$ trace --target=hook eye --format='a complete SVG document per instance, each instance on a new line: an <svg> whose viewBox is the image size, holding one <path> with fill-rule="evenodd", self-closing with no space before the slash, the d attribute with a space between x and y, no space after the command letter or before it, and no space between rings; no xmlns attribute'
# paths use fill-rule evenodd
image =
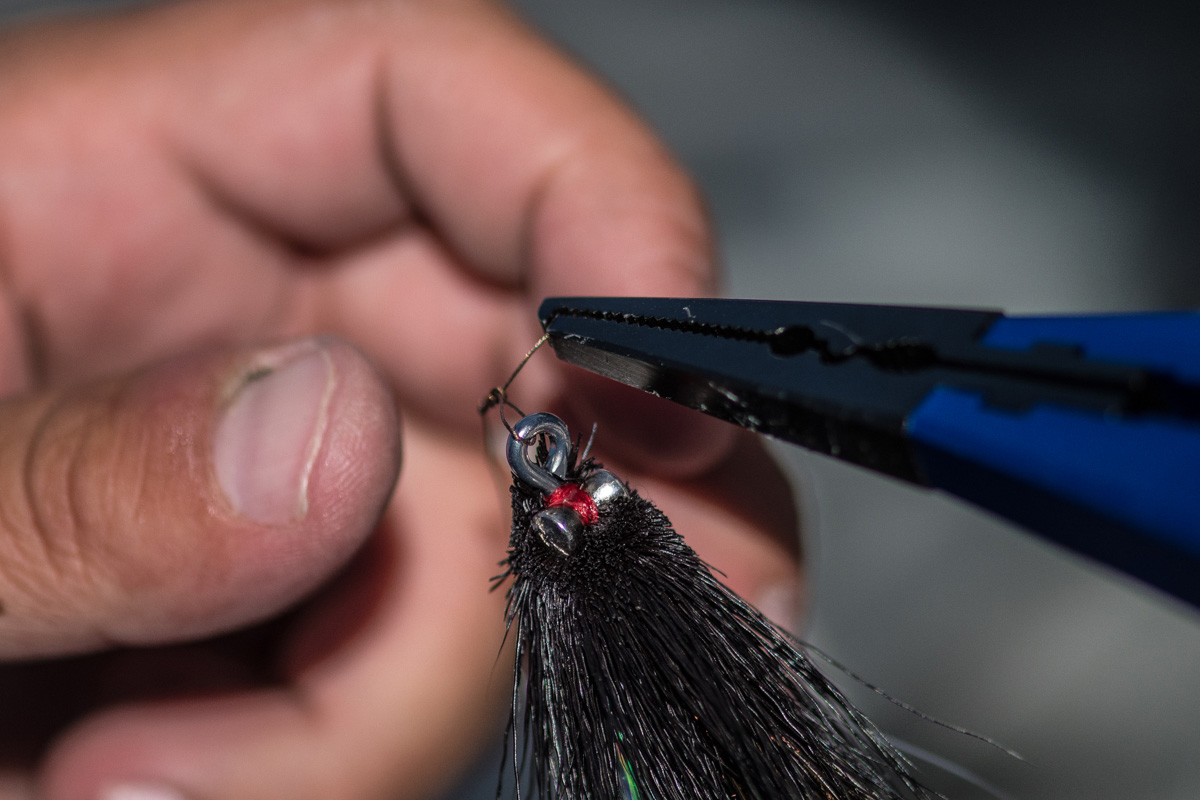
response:
<svg viewBox="0 0 1200 800"><path fill-rule="evenodd" d="M513 426L506 448L506 456L512 471L516 477L540 490L545 494L550 494L562 484L566 475L569 444L569 432L565 423L557 416L544 412L538 412L525 417ZM530 459L527 449L541 433L547 436L548 442L548 456L544 466Z"/></svg>

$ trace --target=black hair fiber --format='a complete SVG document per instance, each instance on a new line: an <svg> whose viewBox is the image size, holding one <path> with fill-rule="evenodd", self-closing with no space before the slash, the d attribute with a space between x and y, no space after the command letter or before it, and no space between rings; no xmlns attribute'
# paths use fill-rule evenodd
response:
<svg viewBox="0 0 1200 800"><path fill-rule="evenodd" d="M517 741L530 764L533 787L541 800L880 800L909 800L935 797L912 777L904 757L814 666L789 635L722 584L653 504L632 490L607 504L570 556L544 544L532 527L531 518L545 506L542 492L514 477L512 532L503 580L509 578L507 623L515 638L517 675L508 735L513 738L513 770L519 772ZM590 459L578 464L576 450L569 458L567 481L581 481L597 467Z"/></svg>

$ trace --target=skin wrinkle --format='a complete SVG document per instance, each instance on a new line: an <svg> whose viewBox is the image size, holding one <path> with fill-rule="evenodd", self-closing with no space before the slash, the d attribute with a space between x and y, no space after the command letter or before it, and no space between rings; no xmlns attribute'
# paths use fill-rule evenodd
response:
<svg viewBox="0 0 1200 800"><path fill-rule="evenodd" d="M25 506L28 511L28 524L19 530L31 531L43 562L47 564L53 572L57 572L55 560L50 556L51 548L51 537L43 514L42 501L35 477L38 454L43 448L43 442L47 435L53 408L63 401L59 397L47 407L40 410L31 436L27 439L22 460L22 472L21 481Z"/></svg>
<svg viewBox="0 0 1200 800"><path fill-rule="evenodd" d="M411 219L414 210L407 199L414 196L412 188L394 145L397 138L389 100L391 93L390 80L391 66L388 49L382 47L374 57L374 66L371 72L371 101L376 153L388 182L397 191L397 201L404 210L400 223L406 217Z"/></svg>
<svg viewBox="0 0 1200 800"><path fill-rule="evenodd" d="M191 186L213 212L213 216L223 221L233 222L255 242L271 252L286 268L307 260L313 260L321 255L322 251L294 237L282 227L256 213L252 206L238 202L233 193L225 191L197 164L176 149L173 162L185 177L184 182Z"/></svg>
<svg viewBox="0 0 1200 800"><path fill-rule="evenodd" d="M175 162L187 177L187 182L194 186L199 194L214 212L214 216L224 221L234 222L256 242L271 250L286 270L305 270L314 266L327 267L331 260L340 260L348 252L354 252L358 246L368 246L379 238L389 235L402 220L385 223L377 232L368 232L356 238L355 242L338 242L325 246L304 240L281 224L277 224L255 211L253 205L239 202L234 193L225 191L197 164L193 163L181 153L176 152Z"/></svg>
<svg viewBox="0 0 1200 800"><path fill-rule="evenodd" d="M122 382L105 398L104 409L95 414L97 420L115 420L121 423L116 429L117 435L111 434L109 425L85 423L87 431L83 450L88 457L72 475L73 482L70 487L82 523L91 529L82 540L93 546L103 547L111 541L103 532L112 530L114 520L137 520L137 514L123 513L123 506L138 509L144 508L143 499L149 496L146 487L148 472L146 466L154 449L147 441L147 432L154 428L138 424L128 424L122 409L127 408L131 387L130 382ZM110 548L118 557L100 557L94 562L111 565L123 563L116 548ZM102 585L120 585L119 576L110 574ZM131 474L137 475L131 499L129 480ZM136 472L130 470L128 453L132 450ZM90 573L92 584L97 587L101 585L95 574ZM104 490L97 494L88 487L102 485ZM112 544L124 543L125 539L117 537ZM97 453L106 457L101 463L96 457Z"/></svg>
<svg viewBox="0 0 1200 800"><path fill-rule="evenodd" d="M143 436L136 436L138 455L134 458L135 470L131 473L127 466L119 480L115 471L109 474L105 483L105 494L110 504L126 504L135 510L129 517L140 524L146 519L145 510L152 496L149 490L148 481L150 473L148 466L149 459ZM122 436L120 440L123 451L128 449L131 438ZM121 463L128 464L128 459L120 458Z"/></svg>
<svg viewBox="0 0 1200 800"><path fill-rule="evenodd" d="M0 530L19 530L26 524L26 520L17 518L16 510L18 506L29 512L28 502L18 504L7 502L9 492L4 492L4 501L0 501ZM9 542L19 542L11 538L5 538ZM1 568L7 559L0 559ZM27 453L23 458L28 459Z"/></svg>
<svg viewBox="0 0 1200 800"><path fill-rule="evenodd" d="M61 530L49 528L53 511L46 503L46 493L39 490L56 478L40 466L43 459L55 463L63 463L58 454L50 455L57 437L55 429L66 404L62 396L38 409L33 436L29 438L22 470L21 483L28 519L12 530L32 532L34 536L12 537L8 539L19 547L21 541L36 543L37 552L33 554L27 546L24 564L36 564L34 569L7 571L7 584L25 597L26 602L41 607L34 617L37 630L45 627L47 617L52 619L65 613L60 591L48 596L45 590L71 586L87 573L78 538L74 535L63 536ZM102 647L108 640L90 625L86 631L81 627L72 646L78 646L84 641ZM39 575L38 582L21 580L22 574ZM68 501L65 487L60 486L55 496ZM56 470L59 484L64 483L67 474L65 470ZM68 507L68 517L75 513Z"/></svg>
<svg viewBox="0 0 1200 800"><path fill-rule="evenodd" d="M84 494L90 491L90 481L93 477L91 453L93 449L90 445L96 429L88 418L84 418L75 423L76 430L61 437L68 443L67 456L63 470L62 491L68 524L64 526L60 520L50 535L69 542L71 547L70 559L85 584L93 588L100 586L95 576L95 570L92 560L84 557L82 541L96 539L96 532L104 529L102 525L94 525L86 508L90 505ZM95 413L95 422L101 422L106 418L103 413Z"/></svg>
<svg viewBox="0 0 1200 800"><path fill-rule="evenodd" d="M439 229L435 219L425 210L415 184L410 180L397 150L391 105L383 94L389 92L389 80L386 74L381 74L377 91L381 93L378 125L382 167L406 205L405 218L397 221L394 231L390 231L397 239L416 230L426 233L435 240L438 246L447 256L446 261L476 282L508 292L521 287L497 276L473 269L469 259L465 258L452 239ZM388 65L385 56L381 61L381 69L386 73ZM343 258L353 258L354 252L344 254Z"/></svg>
<svg viewBox="0 0 1200 800"><path fill-rule="evenodd" d="M517 273L514 287L521 292L527 292L529 285L529 276L535 263L537 247L538 223L541 213L546 209L546 200L554 186L555 181L563 176L565 167L579 154L581 146L578 142L575 147L563 147L556 157L548 160L545 166L534 182L519 224Z"/></svg>
<svg viewBox="0 0 1200 800"><path fill-rule="evenodd" d="M417 188L405 168L397 146L399 140L393 114L400 113L392 107L391 52L382 45L376 58L371 87L376 147L382 169L388 181L397 191L397 200L404 209L402 217L395 222L393 232L399 237L414 228L423 228L436 239L438 244L450 257L449 262L482 283L507 291L521 288L494 276L472 270L469 263L456 248L451 238L438 229L435 220L424 211Z"/></svg>
<svg viewBox="0 0 1200 800"><path fill-rule="evenodd" d="M66 596L71 599L81 592L104 597L102 588L112 583L90 567L95 562L83 557L89 546L105 546L110 541L97 532L106 530L107 500L115 496L110 492L98 499L90 488L98 475L113 476L118 471L113 464L96 462L96 454L109 454L113 460L121 460L120 451L107 451L104 440L96 441L108 429L97 423L116 417L121 401L122 391L105 391L100 404L76 402L79 398L61 395L41 409L24 460L22 484L30 521L9 529L35 532L38 545L40 560L53 576L50 586L71 587ZM89 624L86 635L99 644L120 644L119 639L97 625ZM51 608L61 607L61 596L44 599ZM80 408L89 412L81 416ZM94 393L88 400L97 400Z"/></svg>
<svg viewBox="0 0 1200 800"><path fill-rule="evenodd" d="M94 490L98 475L112 476L120 473L118 465L107 462L119 458L119 451L108 448L103 440L109 429L107 423L119 418L121 388L104 386L99 404L95 392L89 392L88 402L79 402L79 396L73 396L63 403L54 405L53 418L47 430L60 444L45 452L45 458L52 464L64 463L61 473L55 480L62 485L40 494L54 504L59 497L66 512L66 524L55 518L55 530L49 533L51 537L68 545L68 550L60 557L69 568L72 577L82 585L72 593L82 592L94 596L103 595L102 588L113 584L109 577L96 572L95 564L114 563L112 558L86 558L88 550L105 548L111 544L104 532L109 530L108 521L111 515L103 497L97 498ZM65 460L58 455L63 442L68 448ZM97 463L99 454L107 457L103 463Z"/></svg>
<svg viewBox="0 0 1200 800"><path fill-rule="evenodd" d="M387 107L386 119L392 139L388 146L392 154L389 159L395 164L399 175L398 187L412 199L414 213L437 237L453 258L454 263L478 281L509 290L524 288L527 270L532 263L524 248L526 221L534 212L542 194L542 183L551 182L560 165L568 162L574 153L586 152L587 131L572 126L567 137L560 128L552 141L538 141L538 165L530 170L532 190L524 194L520 218L516 222L514 250L507 259L502 255L497 261L507 263L510 258L517 268L513 278L506 275L513 270L495 269L494 254L483 256L485 262L476 267L472 259L463 257L463 249L469 249L469 242L463 241L463 247L457 246L452 239L441 232L427 210L436 205L420 191L420 184L409 176L402 153L405 140L398 135L397 116L403 117L403 95L385 78L380 89L389 93L383 100ZM561 55L540 40L531 38L527 28L511 10L494 3L485 3L482 9L507 28L510 34L524 38L540 50L546 50L538 56L543 61L547 58L560 61ZM473 27L454 30L457 36L476 33ZM393 67L385 54L385 69ZM495 44L490 38L484 42L493 49Z"/></svg>
<svg viewBox="0 0 1200 800"><path fill-rule="evenodd" d="M0 577L4 585L28 603L36 602L38 593L33 583L25 577L32 572L24 568L29 563L36 563L38 556L30 552L27 537L17 539L9 538L9 545L6 549L6 557L0 560ZM0 520L10 529L23 529L28 527L28 520L18 520L16 525L12 525L12 512L6 503L0 511ZM27 501L24 506L29 507Z"/></svg>

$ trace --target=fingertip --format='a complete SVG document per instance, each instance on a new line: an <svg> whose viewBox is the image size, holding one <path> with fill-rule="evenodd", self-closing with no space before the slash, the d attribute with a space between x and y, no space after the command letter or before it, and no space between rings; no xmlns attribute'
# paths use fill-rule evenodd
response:
<svg viewBox="0 0 1200 800"><path fill-rule="evenodd" d="M547 296L579 294L625 296L706 297L717 291L718 273L713 237L704 202L694 182L638 123L632 123L625 137L634 145L620 149L582 149L571 161L558 166L549 177L531 212L530 247L534 291Z"/></svg>
<svg viewBox="0 0 1200 800"><path fill-rule="evenodd" d="M705 297L715 289L715 269L712 231L698 187L649 127L616 94L495 4L435 9L425 35L392 52L387 108L396 160L413 195L472 272L505 287L520 287L535 295L598 293ZM448 33L461 37L466 30L480 46L452 51L430 44Z"/></svg>

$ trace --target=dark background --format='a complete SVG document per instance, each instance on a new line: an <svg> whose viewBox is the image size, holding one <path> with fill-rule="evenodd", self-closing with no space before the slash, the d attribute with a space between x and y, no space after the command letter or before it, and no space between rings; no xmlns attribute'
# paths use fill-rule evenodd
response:
<svg viewBox="0 0 1200 800"><path fill-rule="evenodd" d="M779 0L521 0L515 5L534 23L601 74L645 114L699 178L710 199L733 295L816 300L989 306L1016 312L1128 310L1200 306L1200 227L1196 223L1200 74L1195 25L1185 3L787 2ZM860 674L929 714L1000 740L1027 757L1024 764L970 739L937 728L849 685L886 732L970 770L1006 797L1045 800L1193 800L1200 792L1200 616L971 509L797 450L779 447L805 504L812 595L804 634ZM492 797L497 756L488 756L454 798ZM73 6L114 5L0 0L0 13L17 19ZM990 796L956 777L933 778L955 800Z"/></svg>

